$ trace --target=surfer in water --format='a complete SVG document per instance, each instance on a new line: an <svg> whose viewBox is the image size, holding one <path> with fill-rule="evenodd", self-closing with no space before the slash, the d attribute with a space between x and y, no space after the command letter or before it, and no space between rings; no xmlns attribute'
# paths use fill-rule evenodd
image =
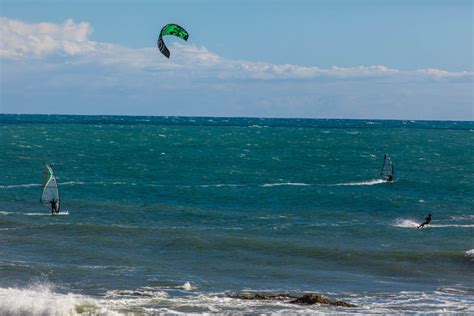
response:
<svg viewBox="0 0 474 316"><path fill-rule="evenodd" d="M423 228L424 226L429 224L432 218L431 215L431 213L429 213L428 216L425 217L425 221L418 226L417 228L420 229L418 228Z"/></svg>

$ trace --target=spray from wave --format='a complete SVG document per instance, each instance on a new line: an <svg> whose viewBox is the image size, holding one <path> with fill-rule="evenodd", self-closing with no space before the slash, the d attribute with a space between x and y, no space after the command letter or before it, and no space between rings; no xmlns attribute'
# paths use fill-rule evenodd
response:
<svg viewBox="0 0 474 316"><path fill-rule="evenodd" d="M82 314L107 315L119 315L114 312L108 311L99 307L94 299L85 296L74 294L62 294L54 292L54 286L47 284L35 283L26 288L0 288L0 315L78 315Z"/></svg>
<svg viewBox="0 0 474 316"><path fill-rule="evenodd" d="M469 261L474 261L474 249L471 249L465 252L465 257L469 258L471 260Z"/></svg>
<svg viewBox="0 0 474 316"><path fill-rule="evenodd" d="M394 227L411 228L416 228L421 224L411 219L407 219L399 218L397 219L396 219L393 225ZM457 228L474 228L474 224L429 224L424 227L425 228Z"/></svg>
<svg viewBox="0 0 474 316"><path fill-rule="evenodd" d="M393 225L394 227L411 228L417 228L419 225L420 224L411 219L405 219L399 218L397 219L396 219Z"/></svg>

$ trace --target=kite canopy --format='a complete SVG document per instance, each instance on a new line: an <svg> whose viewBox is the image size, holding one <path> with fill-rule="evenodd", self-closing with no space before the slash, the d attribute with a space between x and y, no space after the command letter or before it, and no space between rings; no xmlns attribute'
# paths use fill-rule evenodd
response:
<svg viewBox="0 0 474 316"><path fill-rule="evenodd" d="M186 42L189 36L188 32L182 27L176 24L166 24L162 29L159 36L157 43L158 49L159 47L160 52L168 58L170 57L170 52L168 48L166 46L163 40L163 36L166 35L173 35L183 39L184 39Z"/></svg>

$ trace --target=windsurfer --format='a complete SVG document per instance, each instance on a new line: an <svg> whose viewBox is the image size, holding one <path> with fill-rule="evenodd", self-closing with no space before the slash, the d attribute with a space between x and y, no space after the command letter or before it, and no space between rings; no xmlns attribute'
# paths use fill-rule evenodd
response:
<svg viewBox="0 0 474 316"><path fill-rule="evenodd" d="M55 199L53 199L50 201L51 205L51 210L52 214L59 213L58 206L58 201Z"/></svg>

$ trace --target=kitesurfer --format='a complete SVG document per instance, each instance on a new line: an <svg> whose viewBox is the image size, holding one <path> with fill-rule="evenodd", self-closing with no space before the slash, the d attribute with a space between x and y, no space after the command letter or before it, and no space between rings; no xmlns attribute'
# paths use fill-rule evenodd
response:
<svg viewBox="0 0 474 316"><path fill-rule="evenodd" d="M425 217L425 221L422 223L417 227L418 229L424 227L424 226L429 224L432 218L431 215L431 213L429 213L428 216Z"/></svg>

